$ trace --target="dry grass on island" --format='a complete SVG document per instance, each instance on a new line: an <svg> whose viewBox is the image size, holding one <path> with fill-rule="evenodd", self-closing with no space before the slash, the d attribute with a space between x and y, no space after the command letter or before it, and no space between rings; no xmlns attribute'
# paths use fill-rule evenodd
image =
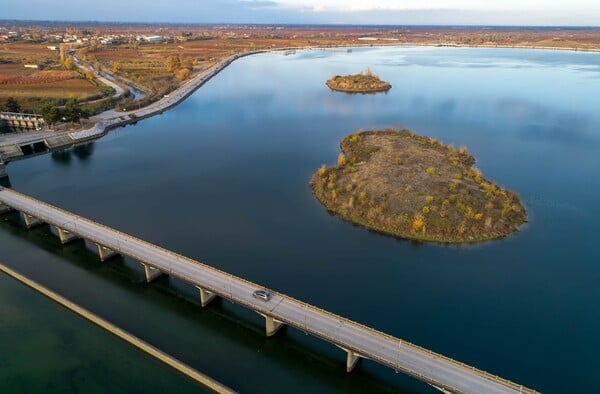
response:
<svg viewBox="0 0 600 394"><path fill-rule="evenodd" d="M337 75L328 80L325 84L332 90L350 93L367 93L386 92L392 87L390 83L386 81L383 81L368 68L364 73L342 76Z"/></svg>
<svg viewBox="0 0 600 394"><path fill-rule="evenodd" d="M343 139L337 167L328 168L324 164L312 178L311 184L314 194L327 209L345 219L373 230L407 239L445 243L469 243L501 238L518 230L526 220L526 211L515 193L501 188L484 178L479 170L472 168L476 159L464 148L456 149L434 139L415 135L409 131L384 130L380 131L357 132Z"/></svg>

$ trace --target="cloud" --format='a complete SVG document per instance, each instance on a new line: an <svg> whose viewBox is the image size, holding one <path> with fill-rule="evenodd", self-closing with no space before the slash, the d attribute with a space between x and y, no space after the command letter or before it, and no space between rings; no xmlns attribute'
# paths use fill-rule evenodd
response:
<svg viewBox="0 0 600 394"><path fill-rule="evenodd" d="M238 4L244 7L251 8L257 8L274 7L278 7L281 5L280 4L274 1L249 0L241 0L237 2L239 3Z"/></svg>

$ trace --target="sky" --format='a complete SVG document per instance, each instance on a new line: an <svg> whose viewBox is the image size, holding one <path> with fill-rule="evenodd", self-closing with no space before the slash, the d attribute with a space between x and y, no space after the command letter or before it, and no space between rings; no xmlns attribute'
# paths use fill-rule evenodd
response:
<svg viewBox="0 0 600 394"><path fill-rule="evenodd" d="M0 8L0 19L88 21L196 23L256 23L279 24L293 23L308 24L369 24L416 25L422 24L445 25L499 25L600 26L600 0L382 0L365 1L361 0L172 0L103 0L99 1L71 0L26 0L14 1L5 0Z"/></svg>

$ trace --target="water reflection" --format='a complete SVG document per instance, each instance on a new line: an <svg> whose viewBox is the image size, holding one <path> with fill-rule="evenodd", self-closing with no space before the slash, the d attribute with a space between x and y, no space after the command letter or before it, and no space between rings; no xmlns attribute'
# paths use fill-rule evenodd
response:
<svg viewBox="0 0 600 394"><path fill-rule="evenodd" d="M73 154L77 157L82 161L84 162L88 160L92 155L94 151L95 146L93 141L89 143L77 146L73 148Z"/></svg>
<svg viewBox="0 0 600 394"><path fill-rule="evenodd" d="M7 188L11 188L12 186L9 178L8 176L6 177L0 178L0 186L7 187Z"/></svg>
<svg viewBox="0 0 600 394"><path fill-rule="evenodd" d="M69 150L63 150L59 151L56 151L51 153L52 160L58 164L67 166L70 164L71 160L71 151Z"/></svg>
<svg viewBox="0 0 600 394"><path fill-rule="evenodd" d="M88 162L90 157L93 155L95 148L95 142L92 142L80 145L73 148L59 151L55 151L51 153L51 157L53 161L59 165L64 166L68 166L72 163L72 158L75 157L81 162Z"/></svg>

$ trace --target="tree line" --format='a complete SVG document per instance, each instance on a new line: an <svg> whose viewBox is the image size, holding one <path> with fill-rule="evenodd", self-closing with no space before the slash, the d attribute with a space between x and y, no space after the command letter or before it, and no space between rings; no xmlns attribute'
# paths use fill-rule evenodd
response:
<svg viewBox="0 0 600 394"><path fill-rule="evenodd" d="M64 107L60 107L51 102L44 103L40 108L39 113L43 118L46 124L47 124L51 127L59 121L76 123L82 119L88 119L90 115L89 109L80 106L76 98L69 98L65 103Z"/></svg>

